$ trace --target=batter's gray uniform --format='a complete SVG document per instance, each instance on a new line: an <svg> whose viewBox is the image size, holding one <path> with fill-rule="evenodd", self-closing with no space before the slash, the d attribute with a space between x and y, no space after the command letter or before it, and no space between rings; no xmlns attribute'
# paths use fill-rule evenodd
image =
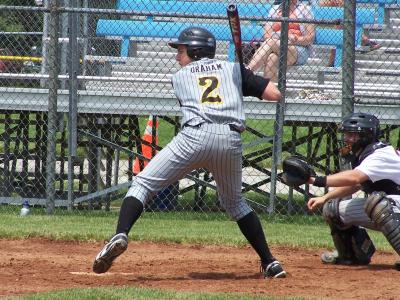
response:
<svg viewBox="0 0 400 300"><path fill-rule="evenodd" d="M259 218L241 196L242 176L242 153L241 132L245 129L243 103L243 96L254 96L261 99L266 97L273 101L279 101L281 95L274 85L269 86L269 80L256 75L248 69L242 70L238 64L214 59L216 48L216 41L214 35L203 27L190 27L183 30L176 41L167 44L177 50L176 60L183 68L172 77L172 83L183 114L181 131L167 146L156 155L135 179L122 202L115 234L97 255L93 265L93 271L97 273L107 272L115 259L127 249L129 232L142 213L146 203L156 193L180 179L193 170L199 168L208 169L212 174L216 183L220 202L227 212L236 222L240 230L261 259L261 270L265 278L284 278L286 274L278 260L276 260L269 249Z"/></svg>
<svg viewBox="0 0 400 300"><path fill-rule="evenodd" d="M132 196L138 199L144 204L155 194L183 177L194 169L205 168L211 172L216 182L220 203L229 215L236 221L247 215L252 210L241 195L242 179L242 146L240 133L245 129L245 118L243 104L243 90L248 95L261 97L246 87L254 75L248 73L243 88L239 65L232 63L215 59L203 58L184 67L173 76L172 83L183 114L182 123L182 129L172 141L152 159L143 171L136 176L126 196ZM263 90L268 83L266 79L258 90Z"/></svg>

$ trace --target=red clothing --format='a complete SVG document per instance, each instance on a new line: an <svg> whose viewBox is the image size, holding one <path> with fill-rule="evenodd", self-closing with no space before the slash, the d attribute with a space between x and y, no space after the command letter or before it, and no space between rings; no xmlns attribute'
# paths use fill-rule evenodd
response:
<svg viewBox="0 0 400 300"><path fill-rule="evenodd" d="M295 35L298 36L302 36L302 33L300 29L300 23L289 23L289 34ZM281 22L275 22L272 24L272 28L274 32L278 32L281 31ZM289 17L294 19L297 18L295 12L292 12ZM282 11L278 11L277 14L280 18L282 15Z"/></svg>

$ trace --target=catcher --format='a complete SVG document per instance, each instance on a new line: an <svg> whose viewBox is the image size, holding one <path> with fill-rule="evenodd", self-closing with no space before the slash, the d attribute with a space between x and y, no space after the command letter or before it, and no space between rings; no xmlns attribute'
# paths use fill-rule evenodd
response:
<svg viewBox="0 0 400 300"><path fill-rule="evenodd" d="M332 236L336 251L326 252L321 255L322 262L326 263L350 265L368 265L376 249L364 228L381 231L394 249L400 256L400 152L396 151L393 147L378 140L380 133L379 121L374 115L363 113L354 113L343 120L342 127L344 146L341 151L342 156L351 163L352 169L327 176L316 176L306 162L291 158L284 166L284 179L290 185L298 185L306 182L319 187L336 187L322 196L311 198L307 203L309 210L314 210L323 205L323 215L330 227ZM364 198L357 197L349 199L354 193L361 190L368 196Z"/></svg>

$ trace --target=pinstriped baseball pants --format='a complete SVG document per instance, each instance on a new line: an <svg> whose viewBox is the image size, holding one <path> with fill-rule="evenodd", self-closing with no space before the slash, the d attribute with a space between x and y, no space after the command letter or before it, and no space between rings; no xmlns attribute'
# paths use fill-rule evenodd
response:
<svg viewBox="0 0 400 300"><path fill-rule="evenodd" d="M193 127L187 126L182 129L174 139L151 160L144 170L137 175L125 197L133 196L145 204L149 200L157 193L166 187L180 179L195 169L204 168L211 172L216 183L220 203L233 220L237 221L252 211L248 204L241 196L242 178L242 145L240 133L231 130L229 125L204 123L199 126Z"/></svg>
<svg viewBox="0 0 400 300"><path fill-rule="evenodd" d="M339 212L341 220L345 226L352 225L361 226L370 229L374 230L378 230L374 223L367 215L364 209L366 198L354 198L347 200L341 200L339 203ZM396 206L400 208L400 196L396 195L387 195L391 198L396 201Z"/></svg>

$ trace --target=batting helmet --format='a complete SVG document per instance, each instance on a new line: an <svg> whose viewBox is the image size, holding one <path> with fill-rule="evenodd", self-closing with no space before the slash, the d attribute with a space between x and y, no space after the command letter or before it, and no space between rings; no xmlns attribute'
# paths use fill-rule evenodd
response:
<svg viewBox="0 0 400 300"><path fill-rule="evenodd" d="M342 132L354 132L359 133L359 140L352 145L352 152L355 153L364 148L368 145L379 140L380 132L380 124L379 119L375 116L371 114L363 113L353 113L347 117L343 120L341 128Z"/></svg>
<svg viewBox="0 0 400 300"><path fill-rule="evenodd" d="M194 60L198 60L205 57L214 58L216 49L216 41L214 35L206 29L199 27L189 27L182 31L179 36L177 41L168 43L170 44L168 45L174 48L178 48L179 45L183 45L187 46L187 53L190 58Z"/></svg>

